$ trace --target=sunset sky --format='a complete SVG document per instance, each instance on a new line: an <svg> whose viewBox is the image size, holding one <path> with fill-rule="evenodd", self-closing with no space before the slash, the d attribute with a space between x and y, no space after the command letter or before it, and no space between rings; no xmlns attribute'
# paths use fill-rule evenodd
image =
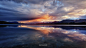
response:
<svg viewBox="0 0 86 48"><path fill-rule="evenodd" d="M48 21L46 22L53 21L59 21L67 19L86 19L86 0L0 0L0 21L11 21L26 22L45 22Z"/></svg>

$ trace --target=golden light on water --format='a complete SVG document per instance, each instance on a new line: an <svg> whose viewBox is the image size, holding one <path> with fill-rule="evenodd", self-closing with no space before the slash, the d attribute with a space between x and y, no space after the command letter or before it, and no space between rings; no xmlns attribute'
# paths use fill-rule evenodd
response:
<svg viewBox="0 0 86 48"><path fill-rule="evenodd" d="M72 31L64 30L60 28L47 27L40 27L42 26L38 27L31 26L27 25L29 26L24 25L20 25L22 26L18 26L20 27L33 29L40 31L42 34L49 35L51 33L57 33L57 34L61 33L68 36L69 37L73 38L73 39L82 41L86 41L86 35L78 32L79 31Z"/></svg>

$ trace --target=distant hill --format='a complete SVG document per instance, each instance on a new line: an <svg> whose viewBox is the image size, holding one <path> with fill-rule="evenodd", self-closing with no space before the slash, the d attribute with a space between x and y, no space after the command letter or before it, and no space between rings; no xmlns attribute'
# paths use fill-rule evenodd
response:
<svg viewBox="0 0 86 48"><path fill-rule="evenodd" d="M58 21L51 22L47 22L35 23L24 23L26 24L35 25L45 25L58 24L71 24L69 25L74 24L79 25L77 24L82 25L86 25L86 19L75 20L71 20L67 19L66 20ZM25 24L23 23L13 22L12 22L0 21L0 24Z"/></svg>
<svg viewBox="0 0 86 48"><path fill-rule="evenodd" d="M77 24L82 25L84 25L82 24L86 25L86 19L74 20L67 19L65 20L60 21L48 22L36 23L27 23L30 24L35 25L33 24L38 25L46 25L49 24L47 25L54 24L74 24L79 25Z"/></svg>
<svg viewBox="0 0 86 48"><path fill-rule="evenodd" d="M17 22L12 22L0 21L0 24L20 24Z"/></svg>

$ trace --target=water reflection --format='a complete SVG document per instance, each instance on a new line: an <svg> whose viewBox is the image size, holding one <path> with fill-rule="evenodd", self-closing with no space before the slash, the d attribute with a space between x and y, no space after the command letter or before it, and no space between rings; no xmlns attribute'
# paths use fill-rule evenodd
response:
<svg viewBox="0 0 86 48"><path fill-rule="evenodd" d="M80 30L72 29L74 30L65 30L60 28L48 27L36 27L32 26L34 27L30 26L22 25L18 27L20 27L29 28L41 31L41 33L48 35L54 33L58 34L59 33L65 34L69 37L72 37L77 40L86 41L86 35L85 34L86 32L84 31L85 32L84 35L81 31L80 33ZM67 27L66 26L66 28L67 28Z"/></svg>
<svg viewBox="0 0 86 48"><path fill-rule="evenodd" d="M40 44L44 45L42 44L47 44L47 46L42 46L44 47L51 48L49 47L53 48L51 47L56 48L86 48L86 30L85 31L86 28L82 29L84 28L82 27L78 27L80 26L76 27L62 26L51 26L39 25L41 26L37 25L39 26L35 25L18 25L18 27L10 26L8 26L4 28L0 28L1 30L0 31L2 31L0 35L0 47L8 47L6 46L11 47L27 47L25 48L30 47L30 48L33 47L37 47L38 48ZM69 28L71 29L66 29Z"/></svg>

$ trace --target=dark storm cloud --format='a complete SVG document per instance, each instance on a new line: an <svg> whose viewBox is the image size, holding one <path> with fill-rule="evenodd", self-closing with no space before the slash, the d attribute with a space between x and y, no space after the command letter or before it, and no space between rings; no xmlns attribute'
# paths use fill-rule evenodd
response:
<svg viewBox="0 0 86 48"><path fill-rule="evenodd" d="M28 20L37 19L35 18L29 18L31 17L28 18L29 15L30 17L30 15L23 14L20 12L13 10L4 8L0 8L0 21L17 21Z"/></svg>
<svg viewBox="0 0 86 48"><path fill-rule="evenodd" d="M50 1L48 0L6 0L9 1L13 1L17 3L24 3L29 4L27 3L37 4L41 4L47 1ZM0 0L0 1L4 1L2 0Z"/></svg>
<svg viewBox="0 0 86 48"><path fill-rule="evenodd" d="M17 11L5 8L0 8L0 10L10 11L15 12L19 12Z"/></svg>

